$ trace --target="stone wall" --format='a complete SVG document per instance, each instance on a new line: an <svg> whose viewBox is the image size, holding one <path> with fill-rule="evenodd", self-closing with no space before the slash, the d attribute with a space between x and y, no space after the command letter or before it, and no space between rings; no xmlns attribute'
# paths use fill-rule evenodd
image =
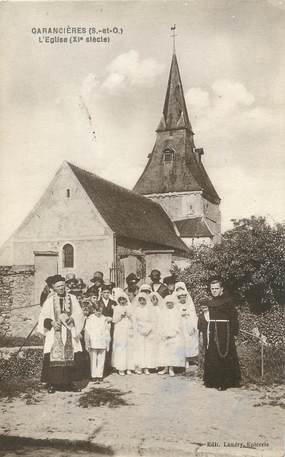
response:
<svg viewBox="0 0 285 457"><path fill-rule="evenodd" d="M25 265L23 266L0 266L0 335L13 336L19 336L26 337L37 321L39 311L39 307L26 307L33 304L34 280L34 266L30 265Z"/></svg>

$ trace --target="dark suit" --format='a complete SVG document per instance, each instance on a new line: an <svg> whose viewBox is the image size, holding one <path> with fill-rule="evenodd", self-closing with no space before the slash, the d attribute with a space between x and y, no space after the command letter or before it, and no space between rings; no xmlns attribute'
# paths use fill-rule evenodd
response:
<svg viewBox="0 0 285 457"><path fill-rule="evenodd" d="M108 303L106 307L104 300L103 301L102 297L101 297L98 302L99 305L100 303L103 307L102 314L107 317L113 317L113 306L116 306L117 304L114 300L110 299L109 298Z"/></svg>
<svg viewBox="0 0 285 457"><path fill-rule="evenodd" d="M169 291L166 285L162 283L160 283L160 285L158 289L156 289L156 293L157 291L163 299L164 298L168 295L169 295ZM153 291L155 291L154 286L152 283L152 287L151 285Z"/></svg>
<svg viewBox="0 0 285 457"><path fill-rule="evenodd" d="M111 339L110 342L109 351L106 352L105 364L104 371L104 375L106 375L110 373L112 368L111 367L112 351L113 341L114 325L115 324L111 323L110 334ZM104 316L111 318L113 317L113 306L116 306L117 304L114 300L110 299L108 301L107 306L106 306L104 301L101 296L101 299L97 302L102 305L103 308L102 313Z"/></svg>

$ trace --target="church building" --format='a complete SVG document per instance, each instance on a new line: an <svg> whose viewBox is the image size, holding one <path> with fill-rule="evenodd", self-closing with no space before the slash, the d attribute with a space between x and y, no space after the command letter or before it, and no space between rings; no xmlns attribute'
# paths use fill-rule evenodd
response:
<svg viewBox="0 0 285 457"><path fill-rule="evenodd" d="M34 300L37 304L46 277L57 272L65 276L69 273L75 273L88 283L94 271L99 270L118 285L124 287L126 275L134 271L141 279L145 279L153 268L159 269L163 276L167 276L174 261L184 263L189 257L189 247L203 243L211 245L219 242L221 236L220 199L202 163L203 149L195 147L192 128L188 115L175 51L172 60L162 117L158 126L155 144L145 169L132 191L126 189L68 162L63 163L44 194L20 226L0 250L0 266L30 266L34 274Z"/></svg>
<svg viewBox="0 0 285 457"><path fill-rule="evenodd" d="M180 237L188 246L198 245L203 243L211 245L221 242L221 218L219 206L220 199L205 169L202 161L203 149L194 147L194 135L187 111L179 69L176 55L174 51L171 65L162 117L156 131L156 139L154 147L148 158L148 162L141 176L134 187L134 191L143 195L160 204L173 222Z"/></svg>
<svg viewBox="0 0 285 457"><path fill-rule="evenodd" d="M145 279L153 268L159 269L163 276L167 276L174 259L188 258L189 253L188 248L178 236L171 220L159 204L133 191L126 189L68 162L64 162L47 189L20 226L0 249L0 265L11 266L33 266L35 273L35 302L37 303L46 278L57 272L65 276L69 273L74 273L88 283L95 270L103 271L105 278L113 280L116 284L125 287L125 277L131 272L135 272L141 279Z"/></svg>

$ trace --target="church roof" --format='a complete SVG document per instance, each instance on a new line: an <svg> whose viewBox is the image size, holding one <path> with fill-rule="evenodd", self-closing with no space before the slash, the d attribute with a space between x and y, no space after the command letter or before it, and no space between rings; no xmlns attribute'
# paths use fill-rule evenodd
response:
<svg viewBox="0 0 285 457"><path fill-rule="evenodd" d="M175 221L174 222L182 238L191 238L208 237L213 238L213 235L204 220L200 217L196 217L194 218L186 219Z"/></svg>
<svg viewBox="0 0 285 457"><path fill-rule="evenodd" d="M175 230L171 221L160 205L147 198L104 179L90 172L69 163L68 164L86 192L92 202L112 231L118 236L130 238L181 251L188 252L188 248L176 234Z"/></svg>
<svg viewBox="0 0 285 457"><path fill-rule="evenodd" d="M201 154L196 153L193 137L193 132L189 119L176 55L173 54L162 117L157 130L157 135L156 142L147 164L141 176L133 189L139 193L145 195L178 192L197 191L201 191L208 200L214 203L219 203L220 199L202 163ZM174 151L172 163L165 163L164 156L164 151L168 149Z"/></svg>

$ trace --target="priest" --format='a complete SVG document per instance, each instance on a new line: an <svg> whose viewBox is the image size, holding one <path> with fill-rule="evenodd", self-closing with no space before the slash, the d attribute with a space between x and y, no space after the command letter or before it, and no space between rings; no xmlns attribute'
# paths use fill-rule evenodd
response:
<svg viewBox="0 0 285 457"><path fill-rule="evenodd" d="M78 391L75 382L86 378L86 369L80 341L80 333L83 327L84 321L84 315L75 295L70 294L66 292L65 279L59 275L54 275L50 280L51 285L53 292L44 303L39 316L38 327L38 332L45 337L44 346L44 354L41 381L47 383L49 393L53 393L57 390L69 390Z"/></svg>

